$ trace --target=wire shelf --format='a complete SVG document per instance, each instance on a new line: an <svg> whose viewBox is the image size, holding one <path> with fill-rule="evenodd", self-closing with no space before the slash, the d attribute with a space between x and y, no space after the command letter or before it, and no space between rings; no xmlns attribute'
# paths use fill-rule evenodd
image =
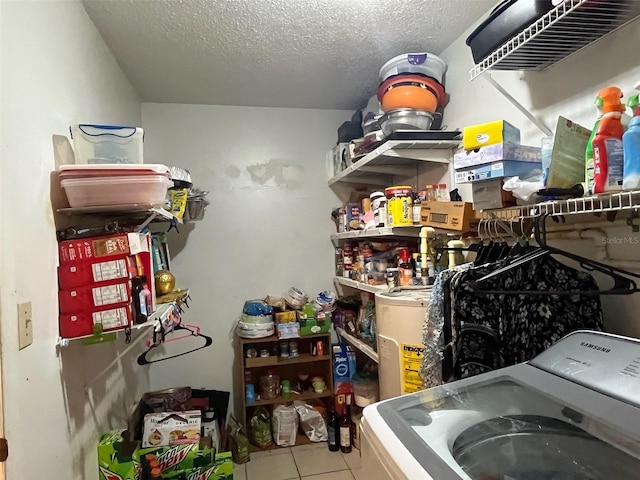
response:
<svg viewBox="0 0 640 480"><path fill-rule="evenodd" d="M640 0L566 0L497 49L470 71L471 81L487 70L543 70L570 56L600 38L616 30L640 16Z"/></svg>
<svg viewBox="0 0 640 480"><path fill-rule="evenodd" d="M624 191L587 197L540 203L532 205L512 207L502 209L482 211L482 218L490 220L495 219L508 220L512 221L521 219L534 218L542 214L559 215L590 214L598 214L628 210L640 209L640 191Z"/></svg>

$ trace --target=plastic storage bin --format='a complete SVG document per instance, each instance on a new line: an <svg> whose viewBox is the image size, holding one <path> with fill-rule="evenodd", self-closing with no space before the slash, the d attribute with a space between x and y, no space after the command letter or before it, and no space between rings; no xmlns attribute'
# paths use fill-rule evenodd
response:
<svg viewBox="0 0 640 480"><path fill-rule="evenodd" d="M446 68L446 64L442 59L435 55L430 53L423 52L421 53L408 53L396 56L384 64L379 73L380 79L383 82L391 76L402 74L418 74L425 75L434 79L440 83L443 83L443 79Z"/></svg>
<svg viewBox="0 0 640 480"><path fill-rule="evenodd" d="M109 177L79 178L70 178L61 180L61 185L65 190L70 206L74 208L132 204L142 204L163 205L168 188L174 183L166 177L161 175L148 175L146 176Z"/></svg>
<svg viewBox="0 0 640 480"><path fill-rule="evenodd" d="M161 164L118 164L114 165L98 164L84 164L82 165L61 165L59 168L60 178L64 179L69 178L110 177L119 176L136 176L159 175L170 177L170 172L169 167Z"/></svg>
<svg viewBox="0 0 640 480"><path fill-rule="evenodd" d="M139 127L104 125L78 124L70 127L71 136L74 144L76 164L143 164L143 129Z"/></svg>

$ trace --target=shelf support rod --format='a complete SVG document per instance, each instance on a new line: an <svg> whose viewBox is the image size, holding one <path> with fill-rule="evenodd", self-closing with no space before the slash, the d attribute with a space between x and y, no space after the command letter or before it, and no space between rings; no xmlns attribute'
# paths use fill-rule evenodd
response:
<svg viewBox="0 0 640 480"><path fill-rule="evenodd" d="M545 134L545 136L553 136L553 132L547 127L534 115L516 99L492 77L490 73L485 72L484 76L489 84L490 84L510 102L515 107Z"/></svg>

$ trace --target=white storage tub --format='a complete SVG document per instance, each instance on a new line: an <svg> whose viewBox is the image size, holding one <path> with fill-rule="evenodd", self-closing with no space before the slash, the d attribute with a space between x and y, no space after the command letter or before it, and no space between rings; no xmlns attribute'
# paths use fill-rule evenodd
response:
<svg viewBox="0 0 640 480"><path fill-rule="evenodd" d="M139 127L106 125L79 124L71 126L70 130L74 145L76 164L143 164L143 129Z"/></svg>
<svg viewBox="0 0 640 480"><path fill-rule="evenodd" d="M384 64L379 73L381 82L392 76L402 74L421 74L433 78L442 84L445 71L446 71L446 63L440 58L433 54L424 52L422 53L408 53L396 56Z"/></svg>
<svg viewBox="0 0 640 480"><path fill-rule="evenodd" d="M132 204L142 204L163 205L167 193L167 189L173 186L173 182L163 175L146 175L144 176L127 176L80 178L70 178L61 180L61 185L65 190L70 206L74 208Z"/></svg>

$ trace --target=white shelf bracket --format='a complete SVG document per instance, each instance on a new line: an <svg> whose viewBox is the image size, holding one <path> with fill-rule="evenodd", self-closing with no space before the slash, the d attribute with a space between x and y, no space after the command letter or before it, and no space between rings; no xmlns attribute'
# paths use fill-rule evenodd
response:
<svg viewBox="0 0 640 480"><path fill-rule="evenodd" d="M515 107L545 134L545 136L553 136L553 132L516 99L492 77L490 73L486 72L485 71L484 76L489 84L490 84L510 102Z"/></svg>

